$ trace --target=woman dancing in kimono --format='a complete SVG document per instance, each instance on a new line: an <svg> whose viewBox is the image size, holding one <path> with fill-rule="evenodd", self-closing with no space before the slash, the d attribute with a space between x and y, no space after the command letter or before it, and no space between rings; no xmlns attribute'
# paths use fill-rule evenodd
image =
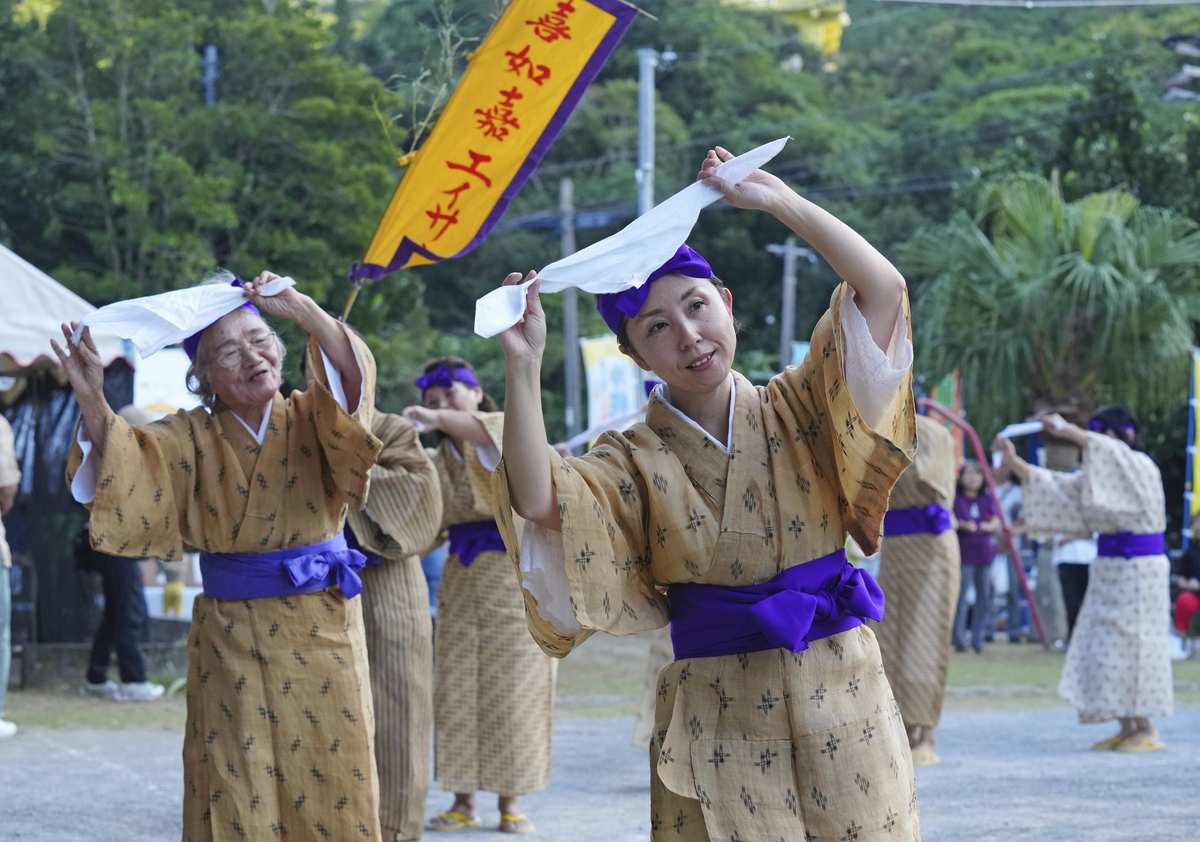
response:
<svg viewBox="0 0 1200 842"><path fill-rule="evenodd" d="M373 745L373 718L360 599L362 554L349 549L340 531L347 507L362 505L380 442L370 433L375 363L365 343L294 287L269 297L259 292L275 276L265 272L244 287L247 302L183 342L193 361L192 380L206 407L178 413L151 424L134 428L112 411L103 394L103 367L87 329L78 345L69 342L74 326L62 325L69 350L52 343L81 408L82 422L66 472L74 497L90 509L90 541L97 550L116 555L180 559L184 546L200 548L205 593L196 598L188 645L187 718L184 742L183 842L227 840L380 840L379 801ZM262 314L293 322L308 335L308 387L285 398L279 394L284 347Z"/></svg>
<svg viewBox="0 0 1200 842"><path fill-rule="evenodd" d="M1024 521L1030 534L1084 536L1098 532L1097 557L1092 563L1087 590L1068 650L1058 691L1077 711L1082 724L1118 720L1119 732L1094 744L1093 749L1140 753L1164 748L1150 717L1171 715L1174 707L1167 620L1169 609L1169 562L1165 554L1165 501L1160 471L1150 457L1136 449L1138 423L1126 408L1113 405L1096 412L1085 431L1054 414L1044 417L1047 434L1079 447L1084 455L1080 472L1068 474L1033 466L1018 456L1010 439L998 438L994 444L1008 466L1024 483Z"/></svg>
<svg viewBox="0 0 1200 842"><path fill-rule="evenodd" d="M421 838L429 778L429 746L433 729L433 632L428 587L417 555L435 542L442 521L442 499L436 471L412 424L401 416L376 411L371 430L383 445L376 464L370 470L371 492L363 508L347 512L347 540L367 555L362 603L376 729L375 744L380 786L381 824L385 842L412 842Z"/></svg>
<svg viewBox="0 0 1200 842"><path fill-rule="evenodd" d="M442 437L432 454L442 490L443 524L448 532L450 551L438 591L438 616L434 661L435 773L438 784L455 794L451 808L429 819L429 830L453 831L482 824L474 809L477 790L497 792L501 832L526 833L534 830L533 822L520 810L519 796L546 788L549 777L555 663L541 652L527 632L517 576L509 562L493 514L494 503L489 474L498 462L505 417L481 388L473 369L462 358L446 357L430 361L416 382L425 405L404 410L406 417Z"/></svg>
<svg viewBox="0 0 1200 842"><path fill-rule="evenodd" d="M879 583L888 598L888 614L878 628L877 635L884 666L904 720L915 766L939 763L934 736L943 705L960 576L959 548L949 509L954 503L956 474L954 441L948 430L930 416L917 417L917 452L912 466L900 477L891 495L891 506L885 517Z"/></svg>
<svg viewBox="0 0 1200 842"><path fill-rule="evenodd" d="M645 421L622 433L609 433L583 458L563 459L547 449L539 394L546 321L533 284L522 321L500 337L508 361L504 457L495 477L497 516L506 542L522 569L530 630L546 652L563 657L596 629L624 635L670 624L675 660L660 673L651 760L651 835L654 840L919 839L919 822L911 759L902 719L885 676L874 634L863 621L882 617L883 597L870 575L848 564L843 548L848 533L869 553L877 547L890 489L911 461L916 439L905 284L899 272L857 233L762 170L734 185L713 176L729 152L710 150L698 175L737 208L766 211L818 249L843 280L812 336L812 350L804 362L758 388L732 370L737 341L732 292L716 280L707 260L685 245L640 288L599 297L597 306L627 355L665 381L653 394ZM509 513L509 502L529 523L520 530Z"/></svg>

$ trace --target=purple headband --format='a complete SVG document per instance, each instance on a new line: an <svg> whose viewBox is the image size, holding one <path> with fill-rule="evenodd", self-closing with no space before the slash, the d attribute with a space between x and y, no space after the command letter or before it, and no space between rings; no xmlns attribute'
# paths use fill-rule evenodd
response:
<svg viewBox="0 0 1200 842"><path fill-rule="evenodd" d="M602 318L614 334L619 334L623 318L631 318L637 315L648 297L652 283L662 276L673 273L695 278L706 279L713 277L711 266L704 257L684 243L667 262L652 272L641 286L614 293L596 295L596 306Z"/></svg>
<svg viewBox="0 0 1200 842"><path fill-rule="evenodd" d="M471 370L465 367L457 367L452 370L440 365L415 380L414 384L423 392L432 387L451 388L455 381L460 382L472 387L479 388L480 384Z"/></svg>
<svg viewBox="0 0 1200 842"><path fill-rule="evenodd" d="M193 361L195 360L201 338L206 327L195 333L183 340L182 346L189 359ZM245 309L261 317L261 313L251 301L247 301L241 305L239 309ZM236 278L230 284L231 286L240 287L244 285L240 279Z"/></svg>
<svg viewBox="0 0 1200 842"><path fill-rule="evenodd" d="M1093 418L1088 423L1088 427L1089 431L1102 433L1110 429L1125 434L1131 433L1136 435L1138 429L1136 424L1128 423L1117 425L1112 424L1100 418Z"/></svg>

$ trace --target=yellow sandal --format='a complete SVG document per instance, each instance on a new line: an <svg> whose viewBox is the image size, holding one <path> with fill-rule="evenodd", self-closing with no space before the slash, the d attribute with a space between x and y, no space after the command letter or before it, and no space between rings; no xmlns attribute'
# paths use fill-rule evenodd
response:
<svg viewBox="0 0 1200 842"><path fill-rule="evenodd" d="M937 755L935 751L929 748L919 748L912 751L911 755L914 766L919 767L936 765L941 762L941 758Z"/></svg>
<svg viewBox="0 0 1200 842"><path fill-rule="evenodd" d="M1116 750L1121 743L1127 739L1127 735L1118 734L1099 741L1092 745L1091 749L1097 751L1111 751Z"/></svg>
<svg viewBox="0 0 1200 842"><path fill-rule="evenodd" d="M455 832L466 829L480 827L482 823L480 819L455 810L447 810L430 818L425 825L427 830L439 832Z"/></svg>
<svg viewBox="0 0 1200 842"><path fill-rule="evenodd" d="M1152 735L1142 733L1132 735L1121 742L1114 750L1123 753L1144 753L1158 751L1165 748L1165 744Z"/></svg>
<svg viewBox="0 0 1200 842"><path fill-rule="evenodd" d="M528 817L523 814L514 814L502 813L500 817L500 823L498 827L498 831L504 833L510 833L523 834L535 832L536 828ZM511 828L506 828L506 824L511 826Z"/></svg>

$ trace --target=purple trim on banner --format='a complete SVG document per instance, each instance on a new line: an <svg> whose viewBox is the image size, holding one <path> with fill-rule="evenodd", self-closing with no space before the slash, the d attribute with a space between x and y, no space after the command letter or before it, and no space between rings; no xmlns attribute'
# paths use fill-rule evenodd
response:
<svg viewBox="0 0 1200 842"><path fill-rule="evenodd" d="M455 524L448 526L449 551L451 555L457 557L462 566L469 567L478 555L484 552L506 552L506 546L494 520L481 521Z"/></svg>
<svg viewBox="0 0 1200 842"><path fill-rule="evenodd" d="M788 569L767 582L743 587L727 587L694 583L672 584L668 589L672 642L676 660L737 654L780 648L796 652L806 650L810 642L858 627L865 619L882 620L886 598L870 573L849 563L843 549L830 554Z"/></svg>
<svg viewBox="0 0 1200 842"><path fill-rule="evenodd" d="M1097 554L1102 557L1130 559L1140 557L1163 555L1166 551L1165 536L1161 533L1143 533L1122 532L1118 533L1099 534L1097 544Z"/></svg>
<svg viewBox="0 0 1200 842"><path fill-rule="evenodd" d="M357 262L350 269L350 280L378 280L403 266L415 254L435 262L459 258L471 252L482 243L547 153L584 93L618 44L637 13L636 9L621 0L586 0L592 5L613 15L615 21L597 46L515 175L505 187L500 197L474 237L457 253L445 256L435 254L407 237L403 238L391 260L386 266Z"/></svg>
<svg viewBox="0 0 1200 842"><path fill-rule="evenodd" d="M917 534L930 534L937 535L949 530L952 525L949 511L936 503L915 507L887 511L884 520L884 537L898 537Z"/></svg>
<svg viewBox="0 0 1200 842"><path fill-rule="evenodd" d="M205 596L216 599L251 599L299 595L324 589L336 585L347 599L361 593L362 583L357 573L367 563L364 554L349 547L343 534L339 533L321 543L260 553L236 554L201 552L200 561Z"/></svg>

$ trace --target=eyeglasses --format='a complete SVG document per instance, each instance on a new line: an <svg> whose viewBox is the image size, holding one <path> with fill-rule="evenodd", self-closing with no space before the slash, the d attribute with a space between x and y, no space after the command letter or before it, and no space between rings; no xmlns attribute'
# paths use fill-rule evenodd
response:
<svg viewBox="0 0 1200 842"><path fill-rule="evenodd" d="M241 364L243 354L247 349L252 352L262 354L275 347L276 335L272 332L266 332L250 337L248 341L226 343L214 358L214 362L223 369L237 369Z"/></svg>

